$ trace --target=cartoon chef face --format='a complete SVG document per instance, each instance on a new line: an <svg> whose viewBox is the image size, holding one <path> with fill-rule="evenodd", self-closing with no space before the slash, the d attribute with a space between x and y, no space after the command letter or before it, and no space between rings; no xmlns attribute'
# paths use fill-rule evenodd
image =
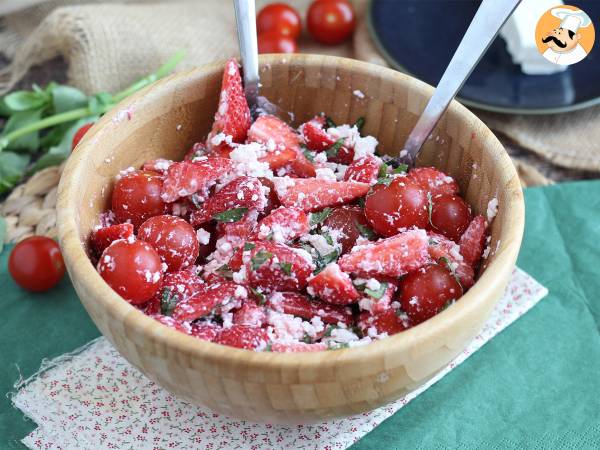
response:
<svg viewBox="0 0 600 450"><path fill-rule="evenodd" d="M546 44L549 48L558 53L565 53L570 51L576 47L581 38L581 34L575 33L573 30L560 27L552 30L542 39L542 42Z"/></svg>

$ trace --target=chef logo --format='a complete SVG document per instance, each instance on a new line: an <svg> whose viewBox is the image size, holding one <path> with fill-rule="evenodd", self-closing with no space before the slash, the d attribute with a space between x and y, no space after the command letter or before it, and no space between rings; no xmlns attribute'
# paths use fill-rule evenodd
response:
<svg viewBox="0 0 600 450"><path fill-rule="evenodd" d="M537 47L544 58L553 63L560 65L571 65L583 60L592 49L595 37L595 30L590 18L585 12L577 7L566 5L561 5L549 9L538 21L535 34Z"/></svg>

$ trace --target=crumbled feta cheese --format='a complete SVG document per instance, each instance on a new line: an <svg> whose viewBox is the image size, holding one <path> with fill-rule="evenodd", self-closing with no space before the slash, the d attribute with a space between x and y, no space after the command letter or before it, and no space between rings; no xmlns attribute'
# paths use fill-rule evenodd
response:
<svg viewBox="0 0 600 450"><path fill-rule="evenodd" d="M196 233L197 234L198 242L203 245L207 245L210 241L211 236L209 232L202 228L199 228Z"/></svg>

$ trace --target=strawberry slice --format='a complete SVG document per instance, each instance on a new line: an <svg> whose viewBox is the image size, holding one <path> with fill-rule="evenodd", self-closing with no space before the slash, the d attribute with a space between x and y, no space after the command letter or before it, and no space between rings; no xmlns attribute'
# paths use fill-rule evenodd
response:
<svg viewBox="0 0 600 450"><path fill-rule="evenodd" d="M256 209L261 210L266 204L266 199L262 190L262 184L257 178L244 176L237 178L225 185L222 189L211 196L202 204L200 208L192 213L190 217L190 222L196 227L212 219L214 216L236 208Z"/></svg>
<svg viewBox="0 0 600 450"><path fill-rule="evenodd" d="M269 349L273 352L289 353L304 352L310 352L323 351L328 349L327 345L323 343L313 343L293 342L287 343L272 343Z"/></svg>
<svg viewBox="0 0 600 450"><path fill-rule="evenodd" d="M280 119L271 115L263 115L256 119L248 132L248 141L261 143L267 147L267 154L258 160L262 162L268 162L271 169L276 170L292 162L300 152L299 139L299 135L288 125Z"/></svg>
<svg viewBox="0 0 600 450"><path fill-rule="evenodd" d="M484 217L480 215L474 217L461 237L459 242L460 246L460 251L466 263L473 267L478 264L482 256L487 236L487 223Z"/></svg>
<svg viewBox="0 0 600 450"><path fill-rule="evenodd" d="M246 241L251 236L257 225L257 215L256 211L248 211L239 221L227 223L228 222L219 222L216 227L218 238L225 237L227 241L233 244L238 245L242 242Z"/></svg>
<svg viewBox="0 0 600 450"><path fill-rule="evenodd" d="M283 243L292 241L309 232L310 228L309 216L302 209L281 207L273 211L259 222L253 237L259 240L274 240L272 241Z"/></svg>
<svg viewBox="0 0 600 450"><path fill-rule="evenodd" d="M175 319L185 321L191 321L207 315L221 307L231 302L239 301L247 296L247 292L245 288L232 282L224 281L226 282L218 282L210 285L206 284L201 289L188 299L178 302L173 311L172 315Z"/></svg>
<svg viewBox="0 0 600 450"><path fill-rule="evenodd" d="M168 169L173 162L172 160L168 160L163 158L159 158L157 159L151 160L144 163L142 170L156 172L163 175L167 173Z"/></svg>
<svg viewBox="0 0 600 450"><path fill-rule="evenodd" d="M164 325L174 329L185 334L191 334L191 328L189 323L184 323L175 319L171 317L158 314L151 316L156 320Z"/></svg>
<svg viewBox="0 0 600 450"><path fill-rule="evenodd" d="M353 317L351 309L344 306L333 305L316 300L312 300L302 294L289 292L290 293L274 293L267 298L266 306L276 311L300 317L309 321L314 317L320 317L324 323L335 324L342 322L347 325L351 325Z"/></svg>
<svg viewBox="0 0 600 450"><path fill-rule="evenodd" d="M383 275L398 277L415 270L431 262L428 250L428 238L426 232L422 230L410 230L392 237L380 240L374 243L359 246L355 247L351 253L342 256L338 262L341 270L361 276L379 276Z"/></svg>
<svg viewBox="0 0 600 450"><path fill-rule="evenodd" d="M370 313L366 311L362 312L359 317L358 325L362 332L366 336L379 335L385 333L389 336L399 333L409 328L409 323L398 316L397 311L392 309L387 309L374 313Z"/></svg>
<svg viewBox="0 0 600 450"><path fill-rule="evenodd" d="M160 288L156 296L146 304L145 310L146 314L150 315L159 314L170 315L178 302L187 300L191 297L205 288L205 282L190 270L186 269L181 271L166 273L163 276Z"/></svg>
<svg viewBox="0 0 600 450"><path fill-rule="evenodd" d="M324 301L336 305L348 305L356 302L361 296L354 286L348 274L341 271L337 263L330 263L320 272L309 281L307 291L310 295L319 297Z"/></svg>
<svg viewBox="0 0 600 450"><path fill-rule="evenodd" d="M324 129L325 120L321 116L317 116L301 126L300 128L304 142L308 149L314 151L322 151L331 150L336 143L336 140L327 133ZM328 160L342 164L351 164L354 158L354 150L343 145L336 150L334 154L328 155Z"/></svg>
<svg viewBox="0 0 600 450"><path fill-rule="evenodd" d="M335 206L350 202L366 195L370 188L369 184L350 181L340 182L322 179L311 178L305 179L296 179L288 177L275 177L273 180L275 190L282 205L289 207L295 207L307 212L311 212L320 210L326 207Z"/></svg>
<svg viewBox="0 0 600 450"><path fill-rule="evenodd" d="M90 238L90 243L92 248L98 256L114 241L120 239L127 239L133 236L134 232L134 226L130 223L123 223L97 229L93 232Z"/></svg>
<svg viewBox="0 0 600 450"><path fill-rule="evenodd" d="M365 183L372 185L376 183L381 165L381 160L373 155L367 155L352 162L347 169L344 175L344 181L353 181Z"/></svg>
<svg viewBox="0 0 600 450"><path fill-rule="evenodd" d="M386 280L387 285L383 294L380 298L375 298L365 293L359 304L362 308L363 304L362 301L366 300L368 305L369 306L363 309L369 309L372 313L376 313L384 311L391 308L391 304L395 294L398 289L397 282L396 279ZM381 283L385 282L382 279Z"/></svg>
<svg viewBox="0 0 600 450"><path fill-rule="evenodd" d="M213 341L213 342L238 348L250 350L262 350L267 347L268 337L267 332L263 329L251 326L235 324L229 328L222 329Z"/></svg>
<svg viewBox="0 0 600 450"><path fill-rule="evenodd" d="M267 317L266 312L264 307L258 306L252 302L248 301L242 305L242 307L235 311L233 315L233 323L239 325L246 325L256 327L261 327L267 323Z"/></svg>
<svg viewBox="0 0 600 450"><path fill-rule="evenodd" d="M200 339L208 341L213 341L219 333L221 329L221 327L215 324L209 323L193 323L191 326L191 335Z"/></svg>
<svg viewBox="0 0 600 450"><path fill-rule="evenodd" d="M234 165L233 161L224 158L213 157L193 162L188 161L184 161L173 163L169 168L162 187L161 197L164 202L172 202L182 197L188 196L200 191L206 191L216 180L229 172L233 169Z"/></svg>
<svg viewBox="0 0 600 450"><path fill-rule="evenodd" d="M291 174L301 178L308 178L316 176L316 171L315 167L306 157L303 152L297 151L295 159L292 162L289 167L290 167Z"/></svg>
<svg viewBox="0 0 600 450"><path fill-rule="evenodd" d="M226 64L223 74L219 104L215 117L212 129L210 135L215 136L221 132L226 136L231 136L233 142L239 143L244 142L251 124L251 117L249 107L243 90L241 77L238 62L234 59L230 59Z"/></svg>
<svg viewBox="0 0 600 450"><path fill-rule="evenodd" d="M245 264L250 285L255 288L260 288L266 292L291 290L296 291L303 289L306 285L308 278L315 268L308 255L303 255L302 250L298 251L285 245L268 241L251 241L245 247L251 247L249 259Z"/></svg>
<svg viewBox="0 0 600 450"><path fill-rule="evenodd" d="M204 143L196 142L198 143L194 143L192 147L190 148L186 154L183 159L186 160L191 161L195 158L206 156L208 152L208 150L205 144Z"/></svg>
<svg viewBox="0 0 600 450"><path fill-rule="evenodd" d="M407 176L427 191L434 197L438 195L457 195L459 192L459 186L453 178L433 167L418 167L410 170Z"/></svg>
<svg viewBox="0 0 600 450"><path fill-rule="evenodd" d="M474 284L474 271L472 267L461 254L462 248L453 241L439 234L432 232L428 232L429 240L429 253L432 259L448 269L457 277L464 290L470 287Z"/></svg>

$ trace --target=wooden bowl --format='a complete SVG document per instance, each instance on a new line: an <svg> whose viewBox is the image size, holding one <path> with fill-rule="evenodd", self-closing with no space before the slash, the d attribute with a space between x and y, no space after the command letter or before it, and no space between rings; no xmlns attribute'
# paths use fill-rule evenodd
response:
<svg viewBox="0 0 600 450"><path fill-rule="evenodd" d="M202 140L208 133L217 106L223 62L170 76L125 100L93 126L70 158L61 179L58 197L58 223L60 242L68 271L79 297L98 328L129 362L177 397L229 416L270 423L307 423L368 411L394 400L423 384L458 355L480 330L505 289L514 267L523 234L524 204L518 176L505 150L489 129L463 106L454 101L425 147L419 165L434 165L454 177L474 210L485 215L488 202L496 196L500 208L491 228L491 253L478 281L459 301L436 316L412 329L368 345L349 349L302 354L259 353L208 343L168 328L129 305L102 280L87 255L86 241L101 212L109 207L112 183L119 171L157 157L180 159L194 142ZM353 123L360 115L366 118L365 132L378 138L382 151L396 155L432 93L432 87L393 70L348 59L310 55L271 55L261 57L261 92L287 112L296 126L323 110L338 123Z"/></svg>

